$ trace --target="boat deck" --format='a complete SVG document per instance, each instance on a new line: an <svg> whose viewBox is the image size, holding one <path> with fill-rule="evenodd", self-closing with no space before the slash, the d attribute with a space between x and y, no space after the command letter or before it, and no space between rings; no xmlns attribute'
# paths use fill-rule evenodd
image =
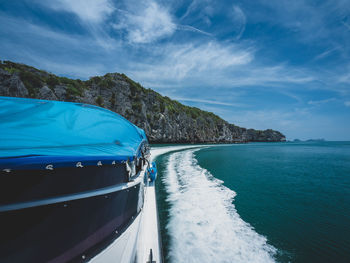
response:
<svg viewBox="0 0 350 263"><path fill-rule="evenodd" d="M149 261L150 251L152 249L153 262L162 262L161 244L159 235L160 231L159 227L157 210L156 199L155 186L153 181L146 189L145 196L144 207L141 215L142 217L139 236L137 251L137 263L145 263Z"/></svg>

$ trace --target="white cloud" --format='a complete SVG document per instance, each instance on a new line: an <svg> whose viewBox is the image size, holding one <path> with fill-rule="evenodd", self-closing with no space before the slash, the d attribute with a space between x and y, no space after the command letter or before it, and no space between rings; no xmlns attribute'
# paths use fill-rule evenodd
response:
<svg viewBox="0 0 350 263"><path fill-rule="evenodd" d="M40 4L44 5L49 8L56 11L63 11L71 13L76 15L79 19L82 25L90 32L91 36L99 45L105 49L113 49L116 41L109 35L108 30L109 25L105 22L109 20L116 9L115 8L112 0L61 0L43 1L35 0Z"/></svg>
<svg viewBox="0 0 350 263"><path fill-rule="evenodd" d="M294 108L296 109L282 110L267 110L269 109L236 111L233 114L230 110L224 115L219 115L230 122L243 127L259 129L267 129L272 128L280 131L289 138L298 138L303 140L313 138L324 138L332 140L343 138L348 138L349 128L348 126L344 126L340 129L339 122L333 114L331 118L323 113L321 114L311 110L312 108Z"/></svg>
<svg viewBox="0 0 350 263"><path fill-rule="evenodd" d="M219 44L216 42L211 42L199 46L189 45L183 46L182 48L173 50L173 53L168 55L166 59L171 61L170 63L175 66L175 72L177 72L178 77L182 78L186 76L189 72L193 71L200 72L207 70L220 70L225 69L229 67L246 64L252 61L253 57L252 51L250 52L233 45L227 45L227 46Z"/></svg>
<svg viewBox="0 0 350 263"><path fill-rule="evenodd" d="M55 10L59 10L64 11L71 12L77 15L83 22L98 23L103 22L107 17L113 13L114 9L113 4L111 0L54 0L50 1L45 1L45 5Z"/></svg>
<svg viewBox="0 0 350 263"><path fill-rule="evenodd" d="M286 137L294 136L298 137L302 134L302 130L309 128L308 122L313 116L307 109L303 108L296 108L288 111L282 110L265 109L249 110L237 110L233 113L232 111L226 111L228 112L219 116L222 117L229 122L242 127L262 130L269 129L274 129L279 131L283 133Z"/></svg>
<svg viewBox="0 0 350 263"><path fill-rule="evenodd" d="M243 49L236 45L232 44L223 45L213 41L202 44L182 44L174 45L174 44L163 47L151 47L157 51L152 56L157 58L157 64L153 61L149 62L140 63L136 69L132 71L134 76L136 74L138 79L160 81L158 80L171 81L179 81L196 76L201 77L204 81L205 72L212 74L233 67L247 64L252 61L254 55L254 51Z"/></svg>
<svg viewBox="0 0 350 263"><path fill-rule="evenodd" d="M308 101L309 106L310 105L314 105L315 106L331 102L337 100L334 98L331 98L322 100L314 101L312 100Z"/></svg>
<svg viewBox="0 0 350 263"><path fill-rule="evenodd" d="M286 27L298 36L298 40L305 43L315 42L316 45L326 45L331 47L335 42L334 40L340 37L348 39L348 32L345 32L344 28L350 29L345 22L340 21L348 16L349 10L349 2L345 0L321 1L315 7L315 2L306 0L297 0L293 1L285 0L259 0L254 2L256 6L265 8L266 12L261 12L261 8L252 9L248 15L250 21L256 23L269 21L267 22L280 26Z"/></svg>
<svg viewBox="0 0 350 263"><path fill-rule="evenodd" d="M101 46L104 49L109 49L113 48L116 49L121 46L119 42L104 35L102 31L99 36L96 35L92 37L91 36L69 33L65 33L61 31L56 31L47 27L47 25L34 24L30 21L23 18L10 17L2 14L0 14L0 23L4 26L0 31L4 36L10 31L15 32L22 37L14 43L17 45L21 42L25 47L18 48L20 52L31 47L40 53L43 53L51 48L55 49L51 56L51 59L57 55L63 53L70 53L73 49L75 53L85 52L89 53L93 53L98 51ZM51 43L51 45L47 45L47 43Z"/></svg>
<svg viewBox="0 0 350 263"><path fill-rule="evenodd" d="M180 101L186 101L198 103L211 104L215 105L230 106L239 107L243 107L247 106L247 105L239 103L233 103L225 102L214 100L201 99L191 98L175 97L173 97L171 98Z"/></svg>
<svg viewBox="0 0 350 263"><path fill-rule="evenodd" d="M350 101L345 101L344 104L345 106L350 107Z"/></svg>
<svg viewBox="0 0 350 263"><path fill-rule="evenodd" d="M235 30L237 33L236 39L240 39L245 30L246 22L246 17L244 13L240 7L235 5L234 7L233 5L233 19L234 25L236 29Z"/></svg>
<svg viewBox="0 0 350 263"><path fill-rule="evenodd" d="M286 90L280 90L279 93L293 99L298 103L303 103L303 101L302 97L297 95L292 92L290 92Z"/></svg>
<svg viewBox="0 0 350 263"><path fill-rule="evenodd" d="M339 49L339 47L334 47L336 48L332 48L325 51L314 57L315 62L316 61L324 58L329 56L332 53Z"/></svg>
<svg viewBox="0 0 350 263"><path fill-rule="evenodd" d="M22 19L12 18L1 16L0 20L4 26L2 30L8 29L31 40L26 46L28 52L23 54L25 48L17 48L23 56L28 57L32 54L26 62L30 64L34 55L44 59L46 53L52 50L52 54L47 59L57 63L58 59L62 61L66 60L68 64L82 57L78 55L84 53L83 57L88 57L92 59L86 61L102 63L106 65L107 71L118 70L126 73L148 87L160 89L176 87L180 90L187 87L209 86L213 87L228 88L253 86L282 87L285 83L301 84L311 82L316 78L306 70L296 70L285 64L274 66L259 65L255 59L255 49L249 43L235 44L227 42L219 42L212 40L203 43L195 42L184 44L174 44L156 43L152 45L145 45L138 51L145 55L141 59L133 55L133 46L123 44L115 40L106 38L67 34L53 31L46 27L32 24ZM59 70L50 65L48 69L54 72L63 74L70 71ZM54 42L52 49L43 43ZM114 62L113 58L118 57L118 63ZM88 74L94 74L90 69ZM74 74L79 77L77 70ZM39 51L32 51L41 47ZM88 77L85 73L81 77ZM103 56L103 62L99 61Z"/></svg>
<svg viewBox="0 0 350 263"><path fill-rule="evenodd" d="M206 0L198 1L194 0L188 7L184 15L179 18L182 24L194 25L199 28L203 31L217 37L217 38L229 40L239 40L244 32L246 24L246 16L241 7L235 4L233 5L225 2Z"/></svg>
<svg viewBox="0 0 350 263"><path fill-rule="evenodd" d="M118 30L122 29L126 31L128 40L132 43L148 43L164 38L164 37L172 35L176 29L177 26L173 23L172 18L168 10L162 7L153 1L147 1L144 6L139 6L134 9L139 10L135 13L119 10L120 19L118 23L114 24L114 28Z"/></svg>
<svg viewBox="0 0 350 263"><path fill-rule="evenodd" d="M109 58L106 54L110 54L108 50L101 48L101 44L98 40L85 35L74 34L70 34L54 31L44 25L33 24L29 21L22 18L9 17L0 13L0 24L4 26L0 28L0 34L8 40L6 41L0 41L0 49L5 51L1 59L6 59L34 66L40 69L46 70L56 74L85 79L91 76L105 73L113 68L111 65L105 66ZM113 53L117 55L122 49L117 41L113 41ZM11 32L15 32L22 38L11 38ZM104 57L103 61L99 60L98 57Z"/></svg>
<svg viewBox="0 0 350 263"><path fill-rule="evenodd" d="M55 74L67 76L74 78L78 78L87 79L90 77L98 75L103 75L105 71L104 65L100 63L94 63L82 65L81 63L74 63L58 62L54 62L45 58L36 57L32 57L32 60L35 65L41 65L38 67L45 69L50 72L54 72Z"/></svg>
<svg viewBox="0 0 350 263"><path fill-rule="evenodd" d="M305 70L296 69L292 67L285 64L282 64L274 66L261 66L254 64L234 74L232 78L231 85L236 86L276 86L283 87L283 84L303 84L311 82L315 80L315 77L313 76Z"/></svg>
<svg viewBox="0 0 350 263"><path fill-rule="evenodd" d="M225 42L212 41L202 44L179 44L155 45L151 47L147 47L144 52L150 54L150 57L129 66L126 73L149 88L164 89L172 89L176 88L178 91L189 88L194 89L202 87L220 87L220 89L232 89L264 87L270 89L274 89L278 92L292 88L294 90L305 84L309 84L307 89L312 89L318 78L316 73L303 68L296 68L285 63L273 66L268 66L260 63L255 58L255 49L247 43L241 45Z"/></svg>
<svg viewBox="0 0 350 263"><path fill-rule="evenodd" d="M199 17L196 17L204 21L207 25L211 25L211 21L210 18L212 17L219 4L218 2L215 3L216 7L216 8L213 8L212 4L213 4L211 0L193 0L189 6L187 8L186 13L181 16L180 20L184 20L190 18L191 20L193 16L197 14L198 10L199 12Z"/></svg>
<svg viewBox="0 0 350 263"><path fill-rule="evenodd" d="M192 26L186 25L177 25L177 29L180 30L189 31L202 34L210 37L211 37L215 36L212 34L199 29Z"/></svg>
<svg viewBox="0 0 350 263"><path fill-rule="evenodd" d="M350 82L350 73L346 73L344 74L339 76L338 78L338 82L341 83L349 84Z"/></svg>
<svg viewBox="0 0 350 263"><path fill-rule="evenodd" d="M185 14L184 13L180 19L181 19L181 20L187 17L191 14L191 12L198 8L198 6L200 2L201 1L195 0L193 0L189 6L187 8Z"/></svg>
<svg viewBox="0 0 350 263"><path fill-rule="evenodd" d="M110 25L110 20L113 16L114 12L116 9L113 3L113 0L62 0L42 1L36 0L38 4L40 4L52 9L51 10L68 12L76 15L82 25L89 31L91 39L87 40L96 42L99 46L107 50L113 50L117 44L118 40L114 39L109 33Z"/></svg>

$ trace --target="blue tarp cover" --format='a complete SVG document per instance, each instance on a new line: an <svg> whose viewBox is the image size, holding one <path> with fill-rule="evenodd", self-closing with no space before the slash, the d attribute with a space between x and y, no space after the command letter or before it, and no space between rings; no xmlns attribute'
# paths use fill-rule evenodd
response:
<svg viewBox="0 0 350 263"><path fill-rule="evenodd" d="M95 106L86 104L21 98L0 97L0 169L43 169L49 164L53 164L53 167L67 167L74 166L78 161L85 165L94 165L100 160L102 164L123 161L134 158L138 153L140 145L147 140L144 131L114 112Z"/></svg>

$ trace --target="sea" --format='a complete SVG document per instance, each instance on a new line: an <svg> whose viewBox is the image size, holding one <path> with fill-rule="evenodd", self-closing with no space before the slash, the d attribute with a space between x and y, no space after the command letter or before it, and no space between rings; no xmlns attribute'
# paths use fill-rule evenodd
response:
<svg viewBox="0 0 350 263"><path fill-rule="evenodd" d="M350 262L350 142L313 142L257 143L222 145L190 145L153 147L154 157L158 167L158 176L156 184L158 212L159 216L163 251L165 262L213 262L217 263L222 262L303 262L307 263L338 262Z"/></svg>

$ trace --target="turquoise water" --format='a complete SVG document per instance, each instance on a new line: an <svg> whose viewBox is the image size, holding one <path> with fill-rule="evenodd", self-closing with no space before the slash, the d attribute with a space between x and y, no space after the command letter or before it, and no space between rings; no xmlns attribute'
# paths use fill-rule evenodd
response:
<svg viewBox="0 0 350 263"><path fill-rule="evenodd" d="M157 199L159 207L165 258L170 262L350 262L350 142L302 142L300 143L257 143L227 146L216 146L198 149L190 149L166 154L157 158L160 172L160 179L157 183L158 191Z"/></svg>

